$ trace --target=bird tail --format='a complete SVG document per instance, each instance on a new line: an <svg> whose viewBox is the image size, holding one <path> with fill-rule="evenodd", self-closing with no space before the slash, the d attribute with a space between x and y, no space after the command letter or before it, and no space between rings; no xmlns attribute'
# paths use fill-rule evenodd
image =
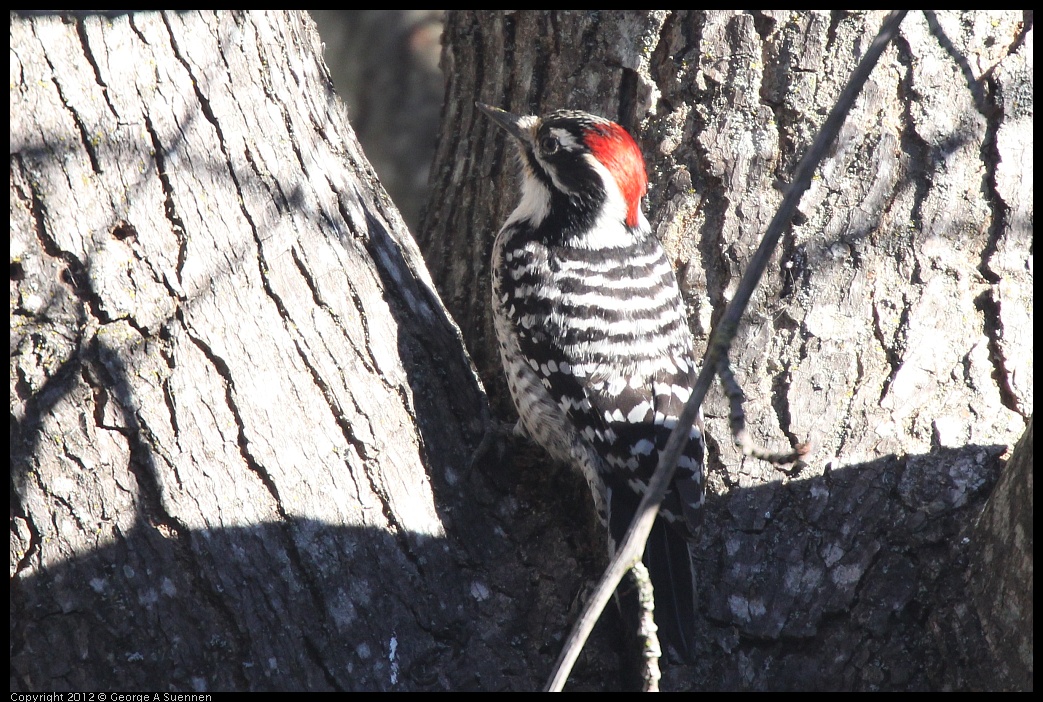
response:
<svg viewBox="0 0 1043 702"><path fill-rule="evenodd" d="M674 659L685 662L691 660L696 630L696 573L688 542L678 530L670 526L661 516L657 516L647 541L643 560L648 570L654 593L654 618L659 634L660 647ZM638 505L639 495L631 490L613 490L609 489L609 523L613 551L622 540Z"/></svg>
<svg viewBox="0 0 1043 702"><path fill-rule="evenodd" d="M654 590L654 618L659 631L660 644L665 653L672 650L671 656L682 661L690 661L694 648L694 639L696 631L696 573L688 542L681 534L667 525L662 518L657 518L647 541L644 558Z"/></svg>

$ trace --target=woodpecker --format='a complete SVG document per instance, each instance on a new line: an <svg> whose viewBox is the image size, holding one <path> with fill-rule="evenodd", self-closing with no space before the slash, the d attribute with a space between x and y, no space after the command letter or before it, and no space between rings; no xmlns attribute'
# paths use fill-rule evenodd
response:
<svg viewBox="0 0 1043 702"><path fill-rule="evenodd" d="M478 102L478 107L515 140L520 168L520 201L495 238L491 255L492 306L499 351L513 401L520 417L519 428L555 459L579 469L589 485L597 512L608 528L610 552L623 538L698 375L693 342L673 269L641 208L648 184L643 157L634 139L619 124L583 111L561 110L542 116L518 116ZM699 423L693 428L643 555L655 590L655 617L663 646L687 660L695 623L695 573L688 545L704 495L704 442Z"/></svg>

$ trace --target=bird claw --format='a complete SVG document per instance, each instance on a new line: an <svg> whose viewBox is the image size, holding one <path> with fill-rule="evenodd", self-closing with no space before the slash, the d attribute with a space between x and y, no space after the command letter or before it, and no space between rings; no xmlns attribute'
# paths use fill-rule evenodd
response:
<svg viewBox="0 0 1043 702"><path fill-rule="evenodd" d="M513 436L523 435L520 422L506 422L494 419L487 424L482 439L472 455L468 469L469 473L491 457L494 465L503 463L507 456L509 440Z"/></svg>

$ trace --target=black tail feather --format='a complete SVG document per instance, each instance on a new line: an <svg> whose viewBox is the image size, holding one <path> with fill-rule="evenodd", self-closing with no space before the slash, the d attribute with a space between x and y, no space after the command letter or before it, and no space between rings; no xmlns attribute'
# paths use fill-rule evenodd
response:
<svg viewBox="0 0 1043 702"><path fill-rule="evenodd" d="M643 561L648 569L654 592L654 617L659 633L659 639L663 652L680 661L690 661L693 653L696 628L696 574L688 542L678 531L670 527L662 517L657 517L647 541ZM613 541L613 549L621 541L637 508L640 496L629 490L610 491L610 531Z"/></svg>
<svg viewBox="0 0 1043 702"><path fill-rule="evenodd" d="M665 652L672 650L673 655L683 661L690 661L694 648L694 639L696 631L696 590L695 571L688 542L660 518L655 522L646 545L644 561L648 569L654 590L655 600L654 618L659 631L660 644Z"/></svg>

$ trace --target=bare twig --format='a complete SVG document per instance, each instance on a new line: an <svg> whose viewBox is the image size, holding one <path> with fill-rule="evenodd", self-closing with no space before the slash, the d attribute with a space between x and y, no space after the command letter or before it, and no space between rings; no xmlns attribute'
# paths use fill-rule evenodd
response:
<svg viewBox="0 0 1043 702"><path fill-rule="evenodd" d="M801 443L788 452L772 452L756 444L746 429L745 414L743 408L744 394L731 369L727 355L725 355L718 365L718 374L725 393L729 400L730 406L729 421L735 443L742 451L744 455L759 459L778 467L787 466L796 469L804 465L802 460L810 451L810 443Z"/></svg>
<svg viewBox="0 0 1043 702"><path fill-rule="evenodd" d="M712 379L734 338L739 322L783 232L789 224L803 194L810 185L811 178L840 129L857 96L886 46L890 43L907 11L892 11L884 21L881 30L856 68L812 144L797 167L791 185L741 280L735 295L712 334L692 393L669 439L632 524L568 638L546 689L560 692L586 639L624 574L641 560L645 544L700 406Z"/></svg>
<svg viewBox="0 0 1043 702"><path fill-rule="evenodd" d="M637 636L644 659L642 663L640 674L644 692L658 692L661 675L659 660L661 653L654 616L654 591L648 571L644 564L638 561L629 572L636 586L639 605L639 619Z"/></svg>

